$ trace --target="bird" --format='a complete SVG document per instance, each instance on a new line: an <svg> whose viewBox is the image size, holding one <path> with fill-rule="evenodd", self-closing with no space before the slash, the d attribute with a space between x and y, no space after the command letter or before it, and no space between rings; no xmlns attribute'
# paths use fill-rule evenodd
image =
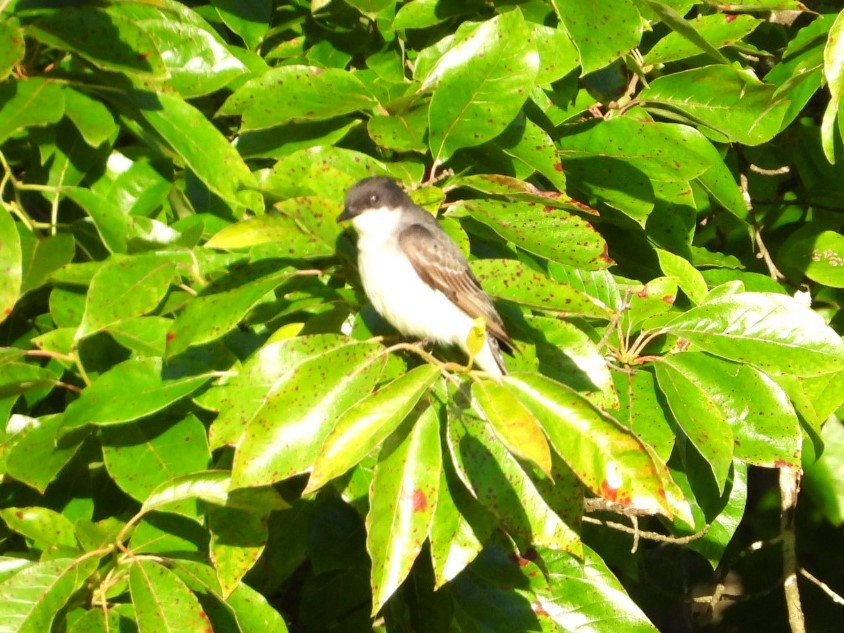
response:
<svg viewBox="0 0 844 633"><path fill-rule="evenodd" d="M472 360L477 367L494 377L506 375L506 369L501 351L511 352L516 347L505 330L503 322L490 297L481 287L457 245L439 225L434 216L414 203L405 191L392 178L377 176L360 180L348 190L343 211L337 222L350 221L357 234L358 268L365 293L376 310L403 335L446 345L456 345L472 358L465 341L479 316L486 322L486 341Z"/></svg>

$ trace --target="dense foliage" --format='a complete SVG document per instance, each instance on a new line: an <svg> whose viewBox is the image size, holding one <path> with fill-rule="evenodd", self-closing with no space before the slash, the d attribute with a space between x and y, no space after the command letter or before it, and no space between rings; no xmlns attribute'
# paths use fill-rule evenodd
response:
<svg viewBox="0 0 844 633"><path fill-rule="evenodd" d="M836 2L648 0L311 0L111 1L0 0L0 632L25 632L502 631L800 631L803 613L812 631L840 630L844 561L844 431L835 413L844 400L841 290L844 286L844 16ZM368 305L356 274L354 237L335 221L349 185L370 174L397 177L458 243L519 347L502 382L465 370L460 353L403 341ZM796 515L794 501L801 468L807 471Z"/></svg>

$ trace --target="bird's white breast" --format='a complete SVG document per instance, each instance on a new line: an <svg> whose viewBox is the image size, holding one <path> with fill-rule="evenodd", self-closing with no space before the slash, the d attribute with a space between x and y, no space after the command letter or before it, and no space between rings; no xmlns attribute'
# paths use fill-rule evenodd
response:
<svg viewBox="0 0 844 633"><path fill-rule="evenodd" d="M432 288L420 278L398 241L398 214L387 209L368 210L352 221L359 234L359 270L366 294L377 310L395 327L404 334L428 339L442 343L463 345L473 321L441 292Z"/></svg>

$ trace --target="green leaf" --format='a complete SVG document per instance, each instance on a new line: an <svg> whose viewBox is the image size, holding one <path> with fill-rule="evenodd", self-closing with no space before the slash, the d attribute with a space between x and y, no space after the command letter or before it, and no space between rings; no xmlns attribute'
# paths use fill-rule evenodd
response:
<svg viewBox="0 0 844 633"><path fill-rule="evenodd" d="M704 303L674 318L665 325L665 330L677 336L682 336L705 351L730 360L752 364L769 373L803 376L815 376L844 369L844 345L838 335L826 325L820 315L786 295L750 292L742 292Z"/></svg>
<svg viewBox="0 0 844 633"><path fill-rule="evenodd" d="M257 49L268 29L273 13L273 3L269 0L213 0L212 4L228 28L241 37L248 47L253 50Z"/></svg>
<svg viewBox="0 0 844 633"><path fill-rule="evenodd" d="M617 371L613 373L620 402L619 412L615 415L624 425L633 430L640 439L651 448L663 462L667 462L673 449L676 437L673 425L669 422L663 409L658 400L654 375L649 371L643 369L630 372Z"/></svg>
<svg viewBox="0 0 844 633"><path fill-rule="evenodd" d="M533 38L536 44L540 59L540 63L536 79L536 85L548 84L563 78L570 72L579 66L580 62L577 49L564 28L546 26L533 22L529 22Z"/></svg>
<svg viewBox="0 0 844 633"><path fill-rule="evenodd" d="M267 522L269 509L258 512L253 512L226 507L210 506L206 512L208 527L211 532L210 555L217 572L223 597L228 597L239 585L244 576L255 564L264 550L268 536Z"/></svg>
<svg viewBox="0 0 844 633"><path fill-rule="evenodd" d="M713 65L684 71L656 78L637 97L646 103L667 106L703 124L715 140L737 142L747 145L758 145L769 140L779 133L789 102L785 99L776 95L776 87L759 81L727 65Z"/></svg>
<svg viewBox="0 0 844 633"><path fill-rule="evenodd" d="M779 255L781 259L813 280L824 285L836 288L844 288L844 239L844 235L834 231L826 230L806 237L789 242L781 250Z"/></svg>
<svg viewBox="0 0 844 633"><path fill-rule="evenodd" d="M551 451L541 426L532 414L513 394L506 386L490 381L480 381L472 384L472 394L478 406L494 430L498 438L511 453L521 459L531 462L551 478Z"/></svg>
<svg viewBox="0 0 844 633"><path fill-rule="evenodd" d="M367 549L372 560L372 580L373 602L372 613L376 614L404 580L426 540L433 518L442 468L439 432L439 416L436 409L429 405L414 419L409 419L382 447L375 470L370 491L370 507L366 522L367 532Z"/></svg>
<svg viewBox="0 0 844 633"><path fill-rule="evenodd" d="M687 21L671 9L651 0L645 0L649 7L661 7L660 15L674 31L661 39L650 49L644 58L646 64L662 64L694 56L704 52L720 63L730 63L723 55L718 53L718 49L728 46L753 32L763 21L750 15L719 13L698 16Z"/></svg>
<svg viewBox="0 0 844 633"><path fill-rule="evenodd" d="M839 474L844 466L844 428L840 421L832 420L824 426L822 438L824 445L824 451L816 461L807 458L804 466L805 470L803 481L803 486L828 521L839 528L844 522L844 488Z"/></svg>
<svg viewBox="0 0 844 633"><path fill-rule="evenodd" d="M101 7L69 7L43 17L26 27L27 34L46 44L78 55L100 69L163 78L168 74L161 55L147 32L131 20Z"/></svg>
<svg viewBox="0 0 844 633"><path fill-rule="evenodd" d="M51 630L51 625L64 608L68 601L83 585L96 569L99 561L98 557L92 556L75 560L63 558L39 562L23 569L0 584L0 620L4 633L43 633Z"/></svg>
<svg viewBox="0 0 844 633"><path fill-rule="evenodd" d="M288 506L276 491L270 488L253 489L241 491L231 491L231 474L227 471L215 470L193 472L175 477L158 485L144 500L141 512L159 511L170 504L189 499L197 499L223 507L253 511L261 509L274 510L284 509Z"/></svg>
<svg viewBox="0 0 844 633"><path fill-rule="evenodd" d="M336 205L330 200L314 196L303 196L289 199L274 205L278 213L270 213L238 222L225 228L210 238L204 245L209 248L236 249L270 243L277 243L279 247L279 256L287 258L322 258L334 255L336 248L335 242L341 231L336 219Z"/></svg>
<svg viewBox="0 0 844 633"><path fill-rule="evenodd" d="M605 268L613 263L606 253L606 245L603 239L591 225L577 216L549 207L543 207L533 203L508 203L491 200L463 202L460 208L465 208L473 218L485 224L502 237L529 252L553 261L591 270Z"/></svg>
<svg viewBox="0 0 844 633"><path fill-rule="evenodd" d="M226 600L227 605L233 610L242 633L264 633L271 631L278 633L287 633L288 629L281 615L274 609L263 595L242 582L234 590Z"/></svg>
<svg viewBox="0 0 844 633"><path fill-rule="evenodd" d="M215 33L195 24L162 19L145 19L138 22L154 41L161 54L169 76L165 82L183 97L192 98L214 92L226 86L234 80L247 72L246 66L236 57Z"/></svg>
<svg viewBox="0 0 844 633"><path fill-rule="evenodd" d="M129 574L129 587L137 618L140 633L159 633L165 631L178 631L182 633L207 633L209 629L208 618L198 600L178 576L161 564L148 560L141 559L133 561Z"/></svg>
<svg viewBox="0 0 844 633"><path fill-rule="evenodd" d="M0 516L10 529L33 541L35 549L45 550L54 546L77 547L73 523L65 516L45 507L12 507L0 510Z"/></svg>
<svg viewBox="0 0 844 633"><path fill-rule="evenodd" d="M582 545L578 534L561 520L542 497L536 486L516 459L497 438L488 424L469 410L454 408L449 411L448 432L448 446L453 461L463 483L472 490L476 498L499 518L507 531L523 549L533 544L580 553Z"/></svg>
<svg viewBox="0 0 844 633"><path fill-rule="evenodd" d="M307 486L303 495L316 490L353 467L393 432L410 413L427 390L440 375L439 369L426 363L406 373L349 408L340 418L326 439L316 460Z"/></svg>
<svg viewBox="0 0 844 633"><path fill-rule="evenodd" d="M624 161L643 173L651 180L671 182L686 181L699 176L721 161L720 155L708 140L696 129L686 125L639 120L630 116L622 116L575 126L571 132L561 139L561 157L566 161L577 159L593 160L597 157Z"/></svg>
<svg viewBox="0 0 844 633"><path fill-rule="evenodd" d="M21 284L21 294L28 292L45 284L54 272L72 261L75 250L75 241L71 235L63 233L58 234L34 240L26 240L21 243L22 250L23 278ZM5 245L11 242L3 239Z"/></svg>
<svg viewBox="0 0 844 633"><path fill-rule="evenodd" d="M559 159L557 149L549 135L539 126L523 115L516 118L504 132L493 141L506 154L522 162L526 165L542 174L560 192L565 191L566 183L562 165Z"/></svg>
<svg viewBox="0 0 844 633"><path fill-rule="evenodd" d="M164 356L166 352L167 335L172 324L172 319L161 317L140 317L131 319L123 320L108 327L107 332L121 345L139 356L147 357L154 356Z"/></svg>
<svg viewBox="0 0 844 633"><path fill-rule="evenodd" d="M688 363L681 363L687 358L678 354L662 358L655 368L657 380L676 421L690 441L709 465L718 487L719 492L723 492L733 457L734 443L733 432L725 413L716 402L717 395L708 391L697 374L686 374ZM681 357L675 364L676 356Z"/></svg>
<svg viewBox="0 0 844 633"><path fill-rule="evenodd" d="M294 337L271 342L255 352L243 365L239 373L227 383L213 388L201 399L203 406L220 412L208 432L212 449L235 444L242 434L245 423L252 419L265 404L265 400L273 398L291 377L294 369L304 361L320 356L334 349L353 343L345 337L335 334Z"/></svg>
<svg viewBox="0 0 844 633"><path fill-rule="evenodd" d="M130 423L114 427L106 427L101 430L103 458L106 468L116 484L133 498L142 501L160 484L175 477L207 468L211 457L206 438L205 428L195 416L189 415L178 422L150 420L139 423Z"/></svg>
<svg viewBox="0 0 844 633"><path fill-rule="evenodd" d="M16 64L20 63L25 54L25 45L23 33L13 23L7 22L0 22L0 81L4 81L12 71Z"/></svg>
<svg viewBox="0 0 844 633"><path fill-rule="evenodd" d="M6 472L12 477L31 486L43 494L47 487L79 450L81 441L84 437L62 437L60 428L63 423L63 417L59 415L40 420L38 425L24 431L25 435L17 441L6 457Z"/></svg>
<svg viewBox="0 0 844 633"><path fill-rule="evenodd" d="M590 0L582 2L568 2L564 0L552 0L552 4L563 25L579 52L583 75L604 67L617 58L624 55L639 44L642 31L642 19L632 0ZM600 29L595 28L600 24Z"/></svg>
<svg viewBox="0 0 844 633"><path fill-rule="evenodd" d="M472 271L486 291L494 297L537 309L556 313L561 316L582 316L608 320L611 316L610 310L592 297L566 284L558 282L531 269L525 264L517 260L507 259L502 260L484 259L470 262Z"/></svg>
<svg viewBox="0 0 844 633"><path fill-rule="evenodd" d="M285 378L281 385L275 385L249 419L244 419L245 428L236 450L232 472L234 488L270 484L310 469L340 414L370 391L380 376L386 360L378 344L358 343L328 351L298 364Z"/></svg>
<svg viewBox="0 0 844 633"><path fill-rule="evenodd" d="M378 145L385 148L398 151L411 151L425 153L427 146L422 138L427 127L427 109L419 108L406 113L400 113L390 116L372 116L367 123L367 130L373 141Z"/></svg>
<svg viewBox="0 0 844 633"><path fill-rule="evenodd" d="M728 363L708 355L694 352L684 352L664 357L664 362L687 382L712 402L732 428L736 457L752 465L768 467L797 466L800 461L802 435L798 419L788 398L781 388L763 373L749 365ZM688 413L692 398L687 393L682 399L682 408ZM705 435L718 437L715 426L706 425ZM658 378L660 365L656 367Z"/></svg>
<svg viewBox="0 0 844 633"><path fill-rule="evenodd" d="M704 279L700 272L686 259L662 249L656 249L662 271L670 279L674 280L694 304L699 304L704 300L708 292L708 288Z"/></svg>
<svg viewBox="0 0 844 633"><path fill-rule="evenodd" d="M204 288L198 295L191 299L177 317L168 334L168 356L174 356L192 346L215 340L232 330L261 299L291 277L295 272L286 268L250 282L250 279L258 272L251 268L244 268Z"/></svg>
<svg viewBox="0 0 844 633"><path fill-rule="evenodd" d="M588 621L592 630L601 633L613 633L618 630L619 623L623 621L625 633L656 633L657 630L627 593L622 585L599 555L588 547L584 546L582 560L564 552L542 551L541 556L549 578L547 588L540 592L534 610L546 613L554 622L565 630L575 630L581 627L584 621Z"/></svg>
<svg viewBox="0 0 844 633"><path fill-rule="evenodd" d="M78 90L65 85L64 90L66 116L72 121L88 145L96 148L113 136L117 128L114 117L103 103Z"/></svg>
<svg viewBox="0 0 844 633"><path fill-rule="evenodd" d="M520 110L534 83L539 67L539 57L528 27L519 10L513 10L480 24L444 54L423 82L423 88L434 86L429 109L429 143L435 162L445 162L459 149L478 145L493 138L503 131Z"/></svg>
<svg viewBox="0 0 844 633"><path fill-rule="evenodd" d="M824 114L821 126L821 135L823 151L829 163L835 163L835 125L836 119L841 120L839 113L842 100L844 96L844 10L838 15L828 34L827 43L824 49L824 74L831 97ZM844 138L844 129L839 132L839 138Z"/></svg>
<svg viewBox="0 0 844 633"><path fill-rule="evenodd" d="M210 191L224 200L238 214L242 214L244 208L256 209L263 206L258 195L252 191L241 191L246 188L254 187L256 183L250 170L236 150L210 121L192 105L178 97L164 93L154 94L134 92L124 95L128 102L137 109L137 113L165 142Z"/></svg>
<svg viewBox="0 0 844 633"><path fill-rule="evenodd" d="M119 322L145 314L153 310L163 299L169 290L175 274L175 266L173 262L159 257L155 253L128 257L111 257L97 271L92 278L86 298L85 312L75 338L79 340Z"/></svg>
<svg viewBox="0 0 844 633"><path fill-rule="evenodd" d="M446 466L442 473L434 515L430 529L430 548L435 577L435 588L439 588L456 577L481 551L494 530L496 520L470 494Z"/></svg>
<svg viewBox="0 0 844 633"><path fill-rule="evenodd" d="M323 120L373 107L377 103L361 80L350 72L336 68L322 68L311 66L292 65L275 68L247 82L232 94L220 109L220 114L227 115L241 114L243 130L263 129L296 120ZM339 100L336 95L343 95Z"/></svg>
<svg viewBox="0 0 844 633"><path fill-rule="evenodd" d="M39 78L29 78L0 84L0 144L19 130L30 127L37 127L57 122L64 115L64 91L59 83Z"/></svg>
<svg viewBox="0 0 844 633"><path fill-rule="evenodd" d="M161 358L129 359L115 366L82 391L78 399L68 406L63 419L63 428L68 429L88 425L104 426L129 422L162 410L195 391L211 378L211 374L168 378Z"/></svg>
<svg viewBox="0 0 844 633"><path fill-rule="evenodd" d="M0 211L0 322L6 319L12 312L21 292L22 276L22 259L21 242L14 219L5 208Z"/></svg>
<svg viewBox="0 0 844 633"><path fill-rule="evenodd" d="M566 386L538 374L510 374L505 379L520 401L532 411L542 426L552 446L587 487L595 494L610 501L645 513L688 516L688 506L671 480L664 464L659 463L635 435L612 418L597 409L581 396Z"/></svg>

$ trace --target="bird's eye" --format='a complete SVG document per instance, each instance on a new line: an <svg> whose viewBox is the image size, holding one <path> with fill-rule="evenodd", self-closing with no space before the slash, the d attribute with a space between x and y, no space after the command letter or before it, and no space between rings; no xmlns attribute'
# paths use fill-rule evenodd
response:
<svg viewBox="0 0 844 633"><path fill-rule="evenodd" d="M372 194L369 199L369 203L373 205L377 204L379 201L379 196L376 194Z"/></svg>

